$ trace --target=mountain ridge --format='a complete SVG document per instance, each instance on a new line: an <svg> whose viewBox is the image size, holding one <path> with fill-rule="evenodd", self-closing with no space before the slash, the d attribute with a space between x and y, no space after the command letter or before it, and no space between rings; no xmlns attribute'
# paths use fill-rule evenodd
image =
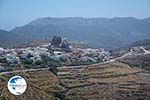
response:
<svg viewBox="0 0 150 100"><path fill-rule="evenodd" d="M111 48L116 47L120 47L120 45L124 45L129 44L140 39L150 38L150 29L147 27L150 26L150 25L149 21L146 21L146 19L137 19L132 17L128 17L120 18L122 17L110 18L83 18L77 17L61 18L57 18L48 17L44 18L39 18L30 22L31 23L24 25L26 26L16 28L12 30L11 31L11 32L18 33L27 34L27 33L35 39L40 39L46 37L50 37L55 35L59 35L65 37L66 37L72 40L83 40L89 43L89 45L95 46L98 47Z"/></svg>
<svg viewBox="0 0 150 100"><path fill-rule="evenodd" d="M42 39L49 38L53 36L62 36L74 41L81 41L85 42L91 46L92 47L100 47L108 49L118 48L123 47L132 43L138 40L149 39L150 39L150 28L149 30L150 22L149 18L139 19L132 17L124 17L104 18L93 18L73 17L68 17L60 18L51 17L47 17L43 18L38 18L23 26L17 27L8 32L19 35L22 37L24 37L24 39L20 39L18 40L23 42L27 41L40 40Z"/></svg>

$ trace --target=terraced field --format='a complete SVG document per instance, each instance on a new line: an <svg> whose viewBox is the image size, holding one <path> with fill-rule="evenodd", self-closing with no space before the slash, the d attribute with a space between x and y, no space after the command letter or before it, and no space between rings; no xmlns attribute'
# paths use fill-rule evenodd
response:
<svg viewBox="0 0 150 100"><path fill-rule="evenodd" d="M65 67L63 67L59 68L58 78L59 77L61 81L61 83L66 89L63 94L65 94L64 99L69 100L150 100L150 75L148 71L143 70L136 68L132 68L125 64L114 62L116 63L102 64L93 65L85 66Z"/></svg>
<svg viewBox="0 0 150 100"><path fill-rule="evenodd" d="M54 93L58 91L63 90L63 89L64 88L59 85L60 84L58 78L53 74L49 71L37 71L33 72L23 72L10 74L2 75L0 77L0 100L56 100L59 98L55 97ZM15 96L10 93L7 88L7 85L8 79L12 76L14 75L19 75L23 76L26 80L28 85L28 87L26 91L23 95L19 96Z"/></svg>
<svg viewBox="0 0 150 100"><path fill-rule="evenodd" d="M4 74L0 76L0 100L150 100L150 73L147 71L133 67L132 68L125 64L117 62L112 62L103 64L98 64L83 66L69 66L59 67L58 70L58 76L56 76L46 69L41 71L39 70L35 71L17 72ZM27 90L23 95L19 96L15 96L9 93L7 89L7 82L9 78L14 75L20 75L24 77L27 81L28 86Z"/></svg>

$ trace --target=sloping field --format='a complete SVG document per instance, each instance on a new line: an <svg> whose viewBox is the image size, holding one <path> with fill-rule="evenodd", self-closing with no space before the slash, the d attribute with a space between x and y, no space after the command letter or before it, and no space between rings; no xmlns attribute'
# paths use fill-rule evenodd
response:
<svg viewBox="0 0 150 100"><path fill-rule="evenodd" d="M59 81L56 76L49 71L37 71L35 72L23 72L11 74L4 75L2 76L1 74L0 79L0 90L1 96L0 100L55 100L59 98L55 97L53 93L59 91L63 89L59 84ZM19 75L23 76L26 80L27 81L28 87L26 91L23 95L19 96L15 96L11 94L10 93L7 89L7 85L8 79L12 76L14 75Z"/></svg>
<svg viewBox="0 0 150 100"><path fill-rule="evenodd" d="M81 66L72 68L70 67L65 67L59 68L59 75L58 75L64 87L66 87L66 91L64 91L65 97L65 99L70 100L150 100L150 76L149 72L136 68L132 68L125 64L121 63L108 63L110 64L105 64L86 66Z"/></svg>

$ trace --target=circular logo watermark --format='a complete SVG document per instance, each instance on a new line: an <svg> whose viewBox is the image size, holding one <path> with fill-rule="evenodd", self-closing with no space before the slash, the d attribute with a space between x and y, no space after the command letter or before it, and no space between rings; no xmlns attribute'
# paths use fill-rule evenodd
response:
<svg viewBox="0 0 150 100"><path fill-rule="evenodd" d="M20 95L24 93L27 87L27 85L26 81L23 77L19 76L14 76L10 78L7 85L8 86L8 90L13 94L16 95Z"/></svg>

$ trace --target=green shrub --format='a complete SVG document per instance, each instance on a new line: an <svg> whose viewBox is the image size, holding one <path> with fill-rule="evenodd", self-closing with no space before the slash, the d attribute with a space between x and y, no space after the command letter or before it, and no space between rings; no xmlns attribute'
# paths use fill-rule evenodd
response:
<svg viewBox="0 0 150 100"><path fill-rule="evenodd" d="M23 64L28 65L32 65L33 64L33 60L31 59L27 59L23 61Z"/></svg>
<svg viewBox="0 0 150 100"><path fill-rule="evenodd" d="M48 68L51 68L49 69L53 74L57 75L58 71L57 67L56 66L52 66Z"/></svg>
<svg viewBox="0 0 150 100"><path fill-rule="evenodd" d="M43 62L40 60L36 60L38 61L35 61L36 66L37 65L41 65Z"/></svg>

